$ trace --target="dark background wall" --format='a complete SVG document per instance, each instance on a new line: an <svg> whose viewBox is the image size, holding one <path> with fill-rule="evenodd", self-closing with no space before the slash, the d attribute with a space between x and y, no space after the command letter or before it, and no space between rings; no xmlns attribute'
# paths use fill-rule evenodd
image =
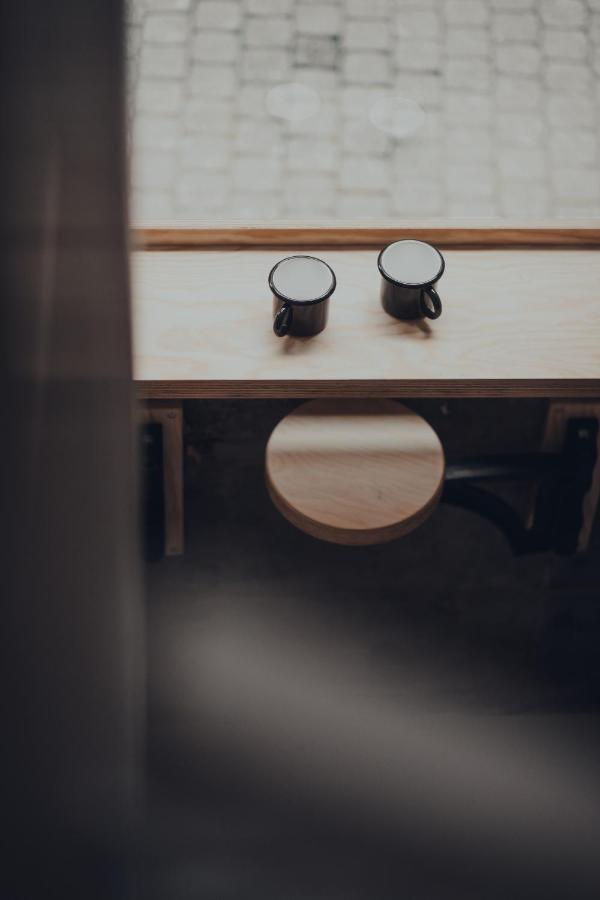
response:
<svg viewBox="0 0 600 900"><path fill-rule="evenodd" d="M548 553L515 559L498 529L473 513L441 505L428 523L403 540L373 548L345 548L321 543L297 531L273 509L264 486L263 469L264 447L272 429L299 401L205 401L185 404L188 551L180 567L221 588L241 583L246 591L279 590L284 604L286 585L296 596L306 590L315 604L338 603L343 614L376 621L384 606L391 617L408 611L423 623L451 629L457 641L472 640L474 653L484 653L504 645L533 665L547 666L550 679L543 692L551 704L572 690L579 704L600 700L600 671L594 650L600 627L600 561L597 527L588 554L565 559ZM480 453L520 452L539 449L547 407L546 401L518 400L411 401L409 405L429 421L442 439L449 462ZM529 502L527 485L507 486L502 493L519 509ZM555 663L562 669L557 681L549 674ZM387 625L385 641L393 643L392 626ZM278 580L284 570L287 580Z"/></svg>
<svg viewBox="0 0 600 900"><path fill-rule="evenodd" d="M185 734L185 744L201 725L184 690L180 699L189 713L182 717L163 699L170 672L164 654L172 633L200 636L223 610L245 610L250 617L266 616L282 627L299 621L324 633L333 653L345 646L343 636L349 629L355 640L346 654L356 692L376 679L383 698L401 711L407 708L441 717L458 711L508 722L552 721L563 734L587 733L585 748L600 705L600 561L598 528L587 556L566 559L547 554L515 558L501 534L488 522L471 513L444 505L419 529L398 542L369 548L348 548L320 542L296 530L272 507L264 483L264 448L272 428L298 401L186 402L186 550L185 557L166 559L147 568L150 658L150 820L165 824L165 810L188 823L187 837L170 842L160 864L149 869L148 896L244 898L395 898L412 868L401 860L403 838L390 847L369 833L346 834L314 820L320 802L316 787L311 815L255 784L243 767L200 750L183 755L172 746L174 733ZM538 449L546 412L545 402L521 400L410 402L438 430L450 460L475 453ZM438 846L432 841L410 897L424 898L533 896L521 879L505 882L490 873L476 892L452 889L450 875L441 889L420 879L424 871L436 875ZM587 896L580 876L568 884L573 897ZM524 487L509 490L515 503L527 501ZM199 643L197 687L202 684ZM555 888L544 883L545 898Z"/></svg>

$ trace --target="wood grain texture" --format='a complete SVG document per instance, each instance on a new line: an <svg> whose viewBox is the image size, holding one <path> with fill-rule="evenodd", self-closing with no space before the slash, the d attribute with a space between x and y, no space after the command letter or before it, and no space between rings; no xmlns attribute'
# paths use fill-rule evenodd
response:
<svg viewBox="0 0 600 900"><path fill-rule="evenodd" d="M548 412L542 446L544 452L560 452L563 448L568 421L572 418L585 417L597 418L600 422L600 403L582 402L558 402L550 404ZM594 471L591 487L584 499L583 508L583 521L578 542L578 552L584 552L588 547L590 538L600 499L600 431L598 437L598 455Z"/></svg>
<svg viewBox="0 0 600 900"><path fill-rule="evenodd" d="M401 404L388 400L314 400L303 404L283 419L272 432L266 451L266 481L271 498L281 513L298 528L319 539L346 545L369 545L393 540L413 530L429 516L437 504L443 484L445 466L443 449L435 432L425 420Z"/></svg>
<svg viewBox="0 0 600 900"><path fill-rule="evenodd" d="M596 251L451 250L446 253L447 270L438 287L444 303L443 315L436 323L398 321L386 315L380 306L376 251L331 251L321 254L335 269L339 285L332 298L328 328L315 338L275 338L271 326L271 300L266 282L269 269L282 255L281 251L133 253L134 373L140 398L263 397L600 397L600 256Z"/></svg>
<svg viewBox="0 0 600 900"><path fill-rule="evenodd" d="M163 483L165 503L165 555L170 556L180 555L184 552L183 439L183 415L181 402L175 400L167 402L158 400L149 402L140 408L139 415L140 421L146 423L157 423L162 426L163 444Z"/></svg>
<svg viewBox="0 0 600 900"><path fill-rule="evenodd" d="M284 222L252 225L228 224L222 225L174 222L135 227L132 234L133 244L140 249L174 250L288 247L346 247L380 248L386 244L404 237L418 238L445 247L591 247L600 245L600 220L561 221L560 226L555 222L535 222L518 226L507 223L468 219L436 222L418 220L402 225L372 222L359 225L345 226L338 224L291 224Z"/></svg>

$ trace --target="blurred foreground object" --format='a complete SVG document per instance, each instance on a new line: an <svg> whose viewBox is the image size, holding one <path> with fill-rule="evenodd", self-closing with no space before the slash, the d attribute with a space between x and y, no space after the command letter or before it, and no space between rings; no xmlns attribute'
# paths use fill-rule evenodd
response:
<svg viewBox="0 0 600 900"><path fill-rule="evenodd" d="M177 773L187 772L186 792L194 790L194 775L225 784L249 784L262 810L274 809L279 833L269 842L252 846L250 886L267 873L279 879L280 894L248 890L214 893L220 897L287 896L307 874L320 886L291 896L385 900L402 897L424 900L595 899L600 896L598 735L575 716L475 715L457 704L439 713L422 711L401 690L432 671L438 680L451 680L434 651L408 655L401 682L383 681L358 666L361 638L328 623L306 625L306 609L285 613L262 598L260 604L228 602L228 609L199 614L194 627L190 614L163 620L154 668L155 689L163 714L164 758L177 759ZM206 868L218 851L219 830L207 815L202 832L205 847L212 836L211 854L202 860ZM227 844L220 852L232 856Z"/></svg>
<svg viewBox="0 0 600 900"><path fill-rule="evenodd" d="M142 626L137 562L134 451L131 410L124 105L123 9L120 0L24 2L2 5L0 28L4 128L1 179L2 318L0 324L4 408L2 448L3 601L3 819L7 838L6 897L112 898L130 896L128 848L138 804L140 765Z"/></svg>

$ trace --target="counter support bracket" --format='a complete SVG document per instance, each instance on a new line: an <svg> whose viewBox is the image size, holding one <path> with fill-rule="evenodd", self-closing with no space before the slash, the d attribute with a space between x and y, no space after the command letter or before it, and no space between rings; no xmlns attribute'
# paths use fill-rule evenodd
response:
<svg viewBox="0 0 600 900"><path fill-rule="evenodd" d="M442 498L445 502L476 512L493 522L502 532L516 555L549 551L568 556L587 549L600 491L600 405L565 403L550 408L542 452L537 453L496 455L467 460L448 466ZM534 487L533 501L529 517L522 516L505 500L482 485L514 481L530 481Z"/></svg>

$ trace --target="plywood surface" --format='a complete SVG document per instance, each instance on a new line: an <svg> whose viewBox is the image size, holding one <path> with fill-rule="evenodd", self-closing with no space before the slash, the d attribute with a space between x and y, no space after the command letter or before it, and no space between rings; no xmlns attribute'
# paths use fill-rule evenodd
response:
<svg viewBox="0 0 600 900"><path fill-rule="evenodd" d="M133 254L134 370L139 396L161 398L177 397L456 396L511 396L600 397L600 253L592 250L447 250L447 270L439 286L445 312L437 322L399 322L381 310L375 250L336 250L319 254L334 268L338 280L327 329L315 338L275 338L271 328L271 300L267 285L268 271L277 260L295 251L283 250L168 252L138 252Z"/></svg>

